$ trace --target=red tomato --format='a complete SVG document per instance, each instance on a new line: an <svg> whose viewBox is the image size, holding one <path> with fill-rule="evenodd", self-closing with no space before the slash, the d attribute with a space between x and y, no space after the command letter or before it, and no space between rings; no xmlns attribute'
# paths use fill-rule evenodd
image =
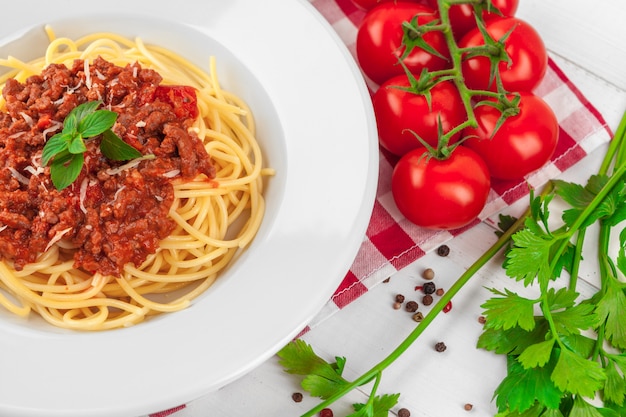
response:
<svg viewBox="0 0 626 417"><path fill-rule="evenodd" d="M557 144L559 128L557 118L548 104L539 97L529 93L521 93L518 114L507 118L492 137L493 132L501 112L491 106L480 106L475 109L478 127L463 130L464 136L475 136L466 140L463 144L478 153L486 163L493 178L506 179L519 179L543 166L550 159L554 152Z"/></svg>
<svg viewBox="0 0 626 417"><path fill-rule="evenodd" d="M403 23L411 21L418 14L418 25L422 25L437 19L437 13L430 7L421 4L406 2L391 2L378 5L368 12L361 23L357 32L356 47L357 59L363 72L377 84L381 84L394 76L404 74L405 70L398 61L405 51L403 43ZM448 47L443 35L440 31L427 32L422 38L444 58L432 54L421 48L416 47L402 60L410 72L420 74L423 68L431 70L440 70L448 67L450 63Z"/></svg>
<svg viewBox="0 0 626 417"><path fill-rule="evenodd" d="M450 22L455 38L458 40L471 30L476 28L476 20L473 8L471 4L459 4L450 6L449 13ZM501 14L494 11L488 12L484 9L482 16L485 21L501 16L508 17L513 17L519 5L519 0L492 0L492 4ZM431 7L438 9L437 0L429 0Z"/></svg>
<svg viewBox="0 0 626 417"><path fill-rule="evenodd" d="M419 226L432 229L455 229L469 224L480 214L487 200L490 190L490 178L488 168L476 152L459 145L448 159L442 160L426 157L422 149L416 149L401 157L394 169L392 176L392 193L398 209L408 220Z"/></svg>
<svg viewBox="0 0 626 417"><path fill-rule="evenodd" d="M514 27L514 29L504 43L504 48L510 59L510 63L500 62L499 67L504 89L509 92L522 91L532 91L539 83L545 74L547 67L547 52L542 39L536 30L529 23L514 17L507 18L495 18L486 22L486 30L496 42ZM485 56L476 56L463 61L462 70L468 87L472 89L496 91L495 82L489 85L490 75L490 60ZM484 45L484 38L477 28L470 31L458 44L462 48Z"/></svg>
<svg viewBox="0 0 626 417"><path fill-rule="evenodd" d="M378 5L378 4L392 2L396 2L399 0L352 0L353 3L358 7L363 10L369 10ZM427 0L402 0L405 1L410 1L418 3L426 4Z"/></svg>
<svg viewBox="0 0 626 417"><path fill-rule="evenodd" d="M450 81L439 82L431 90L431 102L430 106L424 95L405 90L411 83L406 75L399 75L385 82L375 93L372 98L378 129L380 144L389 151L400 156L422 145L410 131L414 132L427 143L436 148L438 140L439 119L444 133L449 131L466 120L466 112L460 95L454 83ZM455 135L450 143L458 139L460 135Z"/></svg>
<svg viewBox="0 0 626 417"><path fill-rule="evenodd" d="M192 87L188 86L160 86L156 88L154 99L169 104L173 107L175 115L181 119L188 118L194 119L198 116L199 112L197 104L196 90Z"/></svg>

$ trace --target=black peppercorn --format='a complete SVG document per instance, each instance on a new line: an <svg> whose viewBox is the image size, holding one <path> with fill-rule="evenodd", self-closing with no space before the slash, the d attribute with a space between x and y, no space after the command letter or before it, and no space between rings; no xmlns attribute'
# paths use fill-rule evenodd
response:
<svg viewBox="0 0 626 417"><path fill-rule="evenodd" d="M427 294L422 299L422 303L424 306L428 306L432 304L433 302L433 298L432 296Z"/></svg>
<svg viewBox="0 0 626 417"><path fill-rule="evenodd" d="M400 417L410 417L410 415L411 415L409 410L405 408L402 408L398 410L398 412L397 416Z"/></svg>
<svg viewBox="0 0 626 417"><path fill-rule="evenodd" d="M418 309L418 303L414 301L409 301L405 306L406 311L411 312L416 312Z"/></svg>
<svg viewBox="0 0 626 417"><path fill-rule="evenodd" d="M425 282L422 287L422 291L426 294L431 294L435 293L436 289L436 287L434 283L432 282Z"/></svg>
<svg viewBox="0 0 626 417"><path fill-rule="evenodd" d="M447 347L444 342L439 342L435 344L435 350L438 352L444 352L447 348Z"/></svg>
<svg viewBox="0 0 626 417"><path fill-rule="evenodd" d="M447 245L442 245L437 248L437 253L438 255L444 257L449 255L450 249Z"/></svg>

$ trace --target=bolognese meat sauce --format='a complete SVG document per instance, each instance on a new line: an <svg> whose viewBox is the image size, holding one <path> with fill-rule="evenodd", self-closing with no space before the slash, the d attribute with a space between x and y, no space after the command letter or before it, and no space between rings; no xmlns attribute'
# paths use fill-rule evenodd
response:
<svg viewBox="0 0 626 417"><path fill-rule="evenodd" d="M198 113L195 91L192 87L161 85L162 77L156 72L136 64L120 67L99 58L90 64L78 59L71 68L57 64L49 65L40 75L32 76L22 83L10 78L6 83L2 93L6 101L6 112L0 112L0 259L11 261L16 270L21 270L58 242L60 249L73 252L74 266L90 273L119 276L125 264L130 263L138 266L151 254L156 252L159 242L173 231L175 224L168 214L174 199L172 178L192 179L201 174L212 180L215 170L201 141L190 128ZM101 100L104 107L119 114L112 131L144 155L155 155L153 159L141 159L138 164L107 160L100 151L98 138L86 141L87 148L81 173L74 183L60 192L53 187L48 167L41 166L41 156L46 140L62 129L64 119L73 108L85 102Z"/></svg>

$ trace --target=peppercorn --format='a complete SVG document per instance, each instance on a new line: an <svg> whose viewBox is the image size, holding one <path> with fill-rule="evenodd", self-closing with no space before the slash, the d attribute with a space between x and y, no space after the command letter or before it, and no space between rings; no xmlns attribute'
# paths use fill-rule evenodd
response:
<svg viewBox="0 0 626 417"><path fill-rule="evenodd" d="M403 303L405 300L405 299L404 295L400 294L397 294L395 298L395 301L399 303Z"/></svg>
<svg viewBox="0 0 626 417"><path fill-rule="evenodd" d="M449 255L450 249L447 245L442 245L437 248L437 253L438 255L444 257Z"/></svg>
<svg viewBox="0 0 626 417"><path fill-rule="evenodd" d="M432 282L425 282L422 287L422 291L426 294L432 294L436 291L436 287L434 283Z"/></svg>
<svg viewBox="0 0 626 417"><path fill-rule="evenodd" d="M473 405L469 403L468 403L464 405L464 410L469 411L471 411L473 409Z"/></svg>
<svg viewBox="0 0 626 417"><path fill-rule="evenodd" d="M424 279L431 280L434 278L435 274L434 270L430 268L428 268L423 271L422 276Z"/></svg>
<svg viewBox="0 0 626 417"><path fill-rule="evenodd" d="M444 293L445 292L443 288L438 288L435 293L436 293L437 296L442 296Z"/></svg>
<svg viewBox="0 0 626 417"><path fill-rule="evenodd" d="M438 352L444 352L447 348L447 347L444 342L439 342L435 344L435 350Z"/></svg>
<svg viewBox="0 0 626 417"><path fill-rule="evenodd" d="M422 313L421 312L417 312L412 316L413 320L417 322L421 322L422 321L424 317Z"/></svg>
<svg viewBox="0 0 626 417"><path fill-rule="evenodd" d="M398 302L394 302L393 307L393 309L398 310L401 308L402 304L403 303Z"/></svg>
<svg viewBox="0 0 626 417"><path fill-rule="evenodd" d="M397 417L410 417L410 415L411 415L409 410L405 408L402 408L398 410Z"/></svg>
<svg viewBox="0 0 626 417"><path fill-rule="evenodd" d="M303 399L303 394L299 392L296 392L292 394L292 398L294 402L298 403L302 401Z"/></svg>
<svg viewBox="0 0 626 417"><path fill-rule="evenodd" d="M419 306L417 302L413 301L409 301L405 306L406 311L411 312L415 312L417 311Z"/></svg>
<svg viewBox="0 0 626 417"><path fill-rule="evenodd" d="M432 296L427 294L428 295L424 295L424 296L422 299L422 303L424 306L428 306L432 304L433 302L433 298Z"/></svg>
<svg viewBox="0 0 626 417"><path fill-rule="evenodd" d="M332 417L334 416L333 411L329 408L325 408L321 410L319 414L319 417Z"/></svg>
<svg viewBox="0 0 626 417"><path fill-rule="evenodd" d="M478 322L481 324L485 324L486 322L486 317L484 316L479 316L478 318Z"/></svg>

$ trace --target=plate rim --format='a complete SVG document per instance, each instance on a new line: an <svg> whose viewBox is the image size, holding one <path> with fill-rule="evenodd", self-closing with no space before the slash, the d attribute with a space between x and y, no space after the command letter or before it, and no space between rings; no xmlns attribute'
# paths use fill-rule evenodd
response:
<svg viewBox="0 0 626 417"><path fill-rule="evenodd" d="M66 416L83 415L86 411L92 415L135 415L153 412L185 402L216 389L248 372L271 356L286 342L297 335L306 325L325 305L322 299L328 300L343 278L338 271L342 270L345 275L348 271L364 237L374 203L378 176L378 149L369 93L359 71L348 50L336 33L307 0L299 0L290 5L283 4L279 1L272 1L265 3L265 7L302 7L308 14L308 18L316 19L319 31L318 35L324 33L333 43L337 52L342 56L343 61L339 63L346 74L350 72L353 84L350 89L359 91L362 116L367 125L365 129L368 136L367 147L366 177L362 184L361 207L353 220L350 235L341 236L345 245L345 258L335 263L332 268L336 276L325 281L323 289L317 297L315 309L310 308L306 313L299 316L291 331L273 341L272 345L248 360L246 366L236 369L213 386L201 378L184 390L171 395L167 400L161 399L148 404L144 400L131 405L114 405L106 409L40 410L35 407L29 408L15 407L2 403L0 395L0 411L5 410L16 415L62 415ZM107 338L108 332L94 334L72 333L69 338L81 343L88 339L92 341L101 341ZM122 334L132 332L140 335L154 328L160 327L160 323L152 323L148 326L139 325L132 329L113 330ZM47 336L47 342L58 343L59 338L68 338L67 334L52 332ZM245 7L255 0L237 0L234 7ZM182 316L193 315L193 308L181 312L173 313ZM192 23L182 22L191 27L196 26ZM277 231L269 230L267 235L271 235ZM146 4L145 0L138 2ZM52 16L49 20L55 20Z"/></svg>

